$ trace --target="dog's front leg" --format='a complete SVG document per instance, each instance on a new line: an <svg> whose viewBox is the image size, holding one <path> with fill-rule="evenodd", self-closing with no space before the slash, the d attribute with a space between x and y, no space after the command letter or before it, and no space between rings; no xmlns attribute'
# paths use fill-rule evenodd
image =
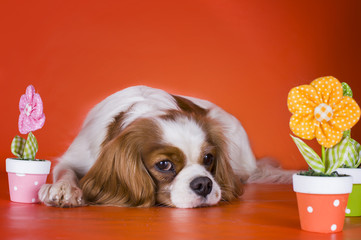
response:
<svg viewBox="0 0 361 240"><path fill-rule="evenodd" d="M60 207L75 207L84 206L85 204L83 197L82 191L79 186L79 181L77 176L75 172L70 168L62 168L59 166L57 166L54 172L54 184L46 184L42 186L39 192L39 197L40 201L49 206Z"/></svg>

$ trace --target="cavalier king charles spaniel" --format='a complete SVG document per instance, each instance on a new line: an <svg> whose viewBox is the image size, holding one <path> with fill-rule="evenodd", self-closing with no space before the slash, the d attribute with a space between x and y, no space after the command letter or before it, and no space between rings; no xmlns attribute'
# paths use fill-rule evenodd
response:
<svg viewBox="0 0 361 240"><path fill-rule="evenodd" d="M163 205L181 208L191 208L214 205L221 201L231 201L238 198L243 192L242 184L248 180L254 182L289 182L291 174L276 167L262 166L257 165L245 131L237 119L217 106L207 101L195 98L172 95L164 91L143 86L135 86L118 92L110 96L93 108L88 115L79 134L59 161L53 171L54 183L43 185L39 192L39 199L47 205L61 207L74 207L88 205L105 205L127 207L148 207L156 205Z"/></svg>

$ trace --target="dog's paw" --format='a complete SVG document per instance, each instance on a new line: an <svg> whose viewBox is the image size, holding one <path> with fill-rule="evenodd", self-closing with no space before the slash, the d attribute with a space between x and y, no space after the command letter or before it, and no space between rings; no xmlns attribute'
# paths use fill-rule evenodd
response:
<svg viewBox="0 0 361 240"><path fill-rule="evenodd" d="M45 205L50 206L67 208L68 207L78 207L86 205L83 196L82 191L79 187L75 186L70 183L66 181L59 181L53 184L46 184L42 186L38 193L40 201L44 203Z"/></svg>

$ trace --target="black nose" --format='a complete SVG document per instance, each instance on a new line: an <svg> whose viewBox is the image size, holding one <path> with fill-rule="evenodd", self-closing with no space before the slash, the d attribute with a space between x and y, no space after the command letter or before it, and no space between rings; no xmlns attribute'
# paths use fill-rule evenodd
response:
<svg viewBox="0 0 361 240"><path fill-rule="evenodd" d="M190 184L190 188L198 195L205 197L212 191L212 181L210 178L206 177L198 177L193 180L192 180Z"/></svg>

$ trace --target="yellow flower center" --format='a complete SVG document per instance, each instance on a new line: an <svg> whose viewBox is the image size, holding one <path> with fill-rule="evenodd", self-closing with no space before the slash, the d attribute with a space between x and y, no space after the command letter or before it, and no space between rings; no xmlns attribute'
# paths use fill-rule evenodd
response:
<svg viewBox="0 0 361 240"><path fill-rule="evenodd" d="M329 105L322 103L320 105L315 108L314 113L315 118L320 122L326 121L327 122L332 119L333 113L332 109Z"/></svg>

